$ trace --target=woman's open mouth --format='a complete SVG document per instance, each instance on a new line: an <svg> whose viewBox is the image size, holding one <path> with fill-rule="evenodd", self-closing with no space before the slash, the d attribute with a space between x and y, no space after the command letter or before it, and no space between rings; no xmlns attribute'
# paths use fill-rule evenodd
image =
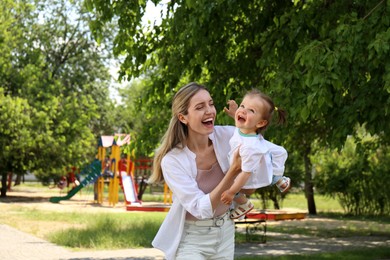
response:
<svg viewBox="0 0 390 260"><path fill-rule="evenodd" d="M213 126L213 120L214 119L210 118L208 119L207 119L201 122L205 125L208 126Z"/></svg>

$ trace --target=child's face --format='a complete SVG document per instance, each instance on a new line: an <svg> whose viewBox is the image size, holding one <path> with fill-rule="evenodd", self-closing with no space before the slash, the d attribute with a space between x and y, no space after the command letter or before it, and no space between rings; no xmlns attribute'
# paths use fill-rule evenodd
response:
<svg viewBox="0 0 390 260"><path fill-rule="evenodd" d="M255 95L246 95L240 105L235 114L235 123L236 127L240 128L241 132L245 134L255 134L257 129L262 127L267 124L267 121L263 119L263 112L265 109L265 105L263 101L259 96Z"/></svg>

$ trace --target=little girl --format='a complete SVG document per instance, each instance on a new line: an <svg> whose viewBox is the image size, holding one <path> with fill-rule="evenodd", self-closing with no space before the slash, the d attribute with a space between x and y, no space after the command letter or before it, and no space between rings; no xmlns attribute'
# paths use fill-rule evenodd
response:
<svg viewBox="0 0 390 260"><path fill-rule="evenodd" d="M232 187L221 194L221 201L229 205L234 199L236 206L231 212L231 218L235 219L240 217L252 210L254 206L245 196L250 195L258 188L275 184L281 192L286 192L290 187L290 178L283 176L285 162L287 158L287 151L282 147L274 144L264 139L262 135L271 121L273 112L277 111L279 115L278 123L285 123L285 111L277 108L269 97L257 90L252 90L245 95L243 100L238 108L234 100L228 101L229 109L224 109L230 116L234 115L236 130L229 142L231 149L229 156L235 153L238 148L242 159L241 172L237 177Z"/></svg>

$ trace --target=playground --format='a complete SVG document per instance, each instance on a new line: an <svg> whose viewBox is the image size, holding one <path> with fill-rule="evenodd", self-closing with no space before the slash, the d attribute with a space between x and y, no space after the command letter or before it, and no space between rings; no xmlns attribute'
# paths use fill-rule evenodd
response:
<svg viewBox="0 0 390 260"><path fill-rule="evenodd" d="M60 190L60 196L53 196L48 200L53 203L57 203L70 200L78 193L93 193L93 198L88 198L97 204L102 205L108 204L109 206L114 207L119 203L123 203L127 206L126 210L147 211L168 211L171 203L171 193L166 185L162 186L163 194L163 203L143 203L142 198L143 194L148 186L147 179L150 175L152 160L148 158L131 159L129 154L123 154L121 147L130 143L130 135L122 134L116 134L112 136L101 136L98 142L98 149L96 159L81 170L73 166L66 169L66 175L62 176L56 185Z"/></svg>

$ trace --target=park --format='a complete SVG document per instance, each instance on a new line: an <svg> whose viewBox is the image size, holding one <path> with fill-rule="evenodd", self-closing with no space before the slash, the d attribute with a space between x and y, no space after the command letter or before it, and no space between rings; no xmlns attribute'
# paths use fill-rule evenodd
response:
<svg viewBox="0 0 390 260"><path fill-rule="evenodd" d="M8 234L11 240L13 230L4 225L8 225L39 238L31 238L27 235L20 235L11 247L5 248L7 237L2 243L2 253L10 259L20 254L16 245L31 251L35 258L30 259L56 259L58 253L65 259L79 258L98 259L164 259L162 253L149 247L152 237L169 208L171 195L167 187L141 187L142 176L148 175L151 167L150 160L142 163L123 161L120 155L121 145L126 145L120 138L126 139L126 135L119 135L116 142L114 136L102 136L99 143L97 159L80 172L84 179L75 187L47 187L35 182L29 182L16 186L9 185L10 189L6 199L1 199L2 219L0 226L4 234ZM388 218L367 219L343 216L341 206L333 199L322 197L318 204L320 215L310 217L304 209L305 203L302 193L291 191L290 197L282 203L289 206L278 210L260 210L260 199L256 204L256 209L247 214L245 219L236 221L236 259L252 259L282 256L291 259L304 256L308 258L325 259L330 256L336 257L347 256L356 259L367 259L388 256L390 225ZM110 169L115 177L104 176L108 156L110 162ZM37 239L50 240L38 248L29 248L31 243L43 243ZM106 151L110 147L112 151L111 155L106 156ZM60 250L49 243L64 246ZM127 180L129 185L123 185Z"/></svg>
<svg viewBox="0 0 390 260"><path fill-rule="evenodd" d="M190 82L197 82L207 87L216 111L214 124L224 126L236 123L224 111L229 100L240 102L247 91L257 89L270 96L278 108L286 111L286 124L279 125L273 120L264 135L264 139L284 147L288 153L283 174L291 178L291 190L282 194L274 187L259 188L250 198L255 208L235 222L235 259L325 259L332 258L355 259L390 259L390 191L390 148L389 143L390 109L390 2L385 0L369 1L254 1L223 0L219 1L138 1L58 0L18 1L4 0L0 9L0 217L1 258L12 259L43 259L163 259L163 254L150 244L171 208L174 195L166 183L148 183L154 159L172 115L172 100L179 89Z"/></svg>

